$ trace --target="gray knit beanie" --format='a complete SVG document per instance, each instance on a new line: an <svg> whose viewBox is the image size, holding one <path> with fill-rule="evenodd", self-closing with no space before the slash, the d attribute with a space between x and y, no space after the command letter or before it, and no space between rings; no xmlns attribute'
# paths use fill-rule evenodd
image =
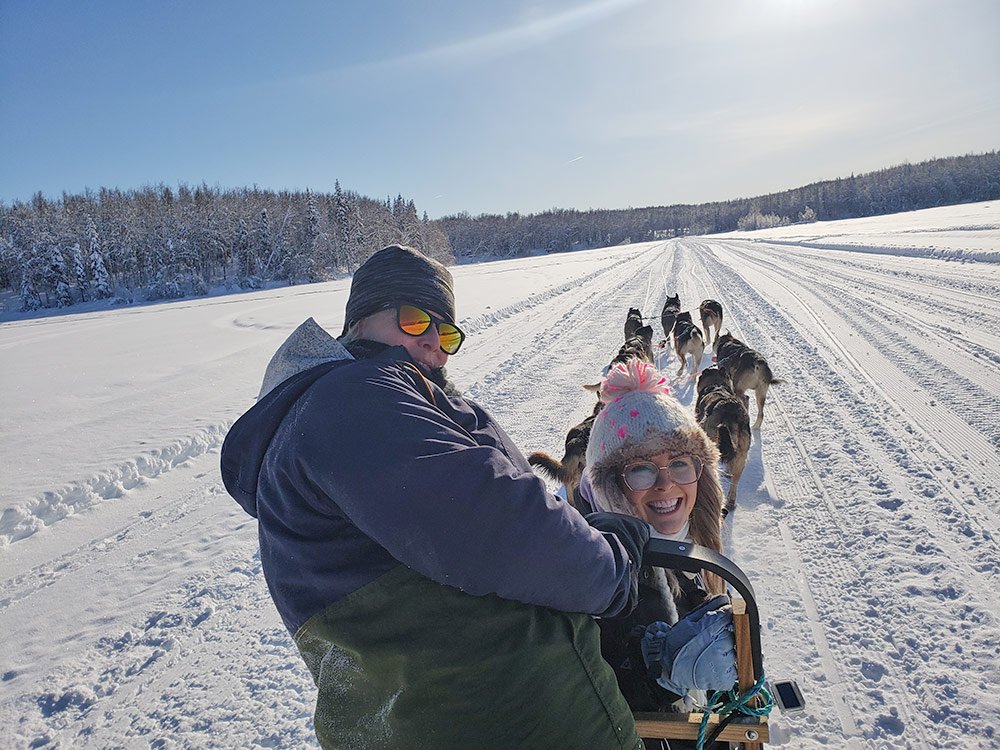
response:
<svg viewBox="0 0 1000 750"><path fill-rule="evenodd" d="M345 323L342 335L346 334L351 324L394 303L409 303L443 315L448 322L455 322L456 315L452 276L444 265L410 247L395 245L383 248L375 253L358 268L353 277L345 314Z"/></svg>

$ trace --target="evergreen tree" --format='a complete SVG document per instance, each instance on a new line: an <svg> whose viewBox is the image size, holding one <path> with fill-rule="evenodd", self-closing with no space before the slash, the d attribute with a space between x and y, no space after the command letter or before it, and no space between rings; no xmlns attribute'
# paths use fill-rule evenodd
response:
<svg viewBox="0 0 1000 750"><path fill-rule="evenodd" d="M246 261L245 285L249 288L259 288L261 284L261 275L265 275L273 262L272 253L270 223L267 208L262 208L251 234Z"/></svg>
<svg viewBox="0 0 1000 750"><path fill-rule="evenodd" d="M105 262L98 243L93 242L90 247L90 261L93 277L93 285L96 297L99 299L107 299L112 297L114 293L113 288L109 274L106 268Z"/></svg>
<svg viewBox="0 0 1000 750"><path fill-rule="evenodd" d="M50 261L47 271L47 282L53 290L57 306L62 307L71 305L73 301L69 281L68 271L62 251L57 246L52 246L50 250Z"/></svg>
<svg viewBox="0 0 1000 750"><path fill-rule="evenodd" d="M307 190L306 213L306 218L303 229L302 246L304 257L303 269L308 281L318 281L327 276L327 272L331 265L331 259L329 258L327 238L321 228L321 218L317 196Z"/></svg>
<svg viewBox="0 0 1000 750"><path fill-rule="evenodd" d="M22 303L22 309L25 311L34 311L40 309L43 305L41 298L35 288L30 268L26 265L22 269L20 294Z"/></svg>
<svg viewBox="0 0 1000 750"><path fill-rule="evenodd" d="M89 283L86 267L81 248L79 243L74 243L72 250L73 273L81 296L81 301L86 301Z"/></svg>
<svg viewBox="0 0 1000 750"><path fill-rule="evenodd" d="M339 272L347 268L353 253L350 225L350 206L347 197L340 186L339 181L335 181L334 202L335 236L335 245L337 249L335 257L335 270Z"/></svg>

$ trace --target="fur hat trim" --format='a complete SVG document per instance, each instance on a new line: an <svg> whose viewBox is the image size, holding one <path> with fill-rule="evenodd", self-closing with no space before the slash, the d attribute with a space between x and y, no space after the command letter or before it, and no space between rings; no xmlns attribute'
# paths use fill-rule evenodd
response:
<svg viewBox="0 0 1000 750"><path fill-rule="evenodd" d="M588 462L586 469L597 501L609 511L634 515L635 511L621 484L621 473L627 463L634 460L644 459L663 453L674 455L689 454L701 460L703 465L703 475L717 476L719 456L718 449L697 424L679 429L670 435L660 435L641 442L632 442L614 454L593 463Z"/></svg>

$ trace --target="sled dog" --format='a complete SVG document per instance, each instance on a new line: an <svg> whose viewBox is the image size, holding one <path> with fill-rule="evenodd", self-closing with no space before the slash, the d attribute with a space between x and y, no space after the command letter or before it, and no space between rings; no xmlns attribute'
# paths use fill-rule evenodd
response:
<svg viewBox="0 0 1000 750"><path fill-rule="evenodd" d="M677 314L673 329L674 343L674 349L680 361L680 366L677 372L677 376L683 373L687 363L686 358L688 354L692 354L691 365L691 374L698 371L705 348L704 339L701 331L694 325L690 311L686 311Z"/></svg>
<svg viewBox="0 0 1000 750"><path fill-rule="evenodd" d="M635 308L630 308L628 312L624 326L624 337L626 341L635 335L636 330L643 325L642 320L642 315L640 310Z"/></svg>
<svg viewBox="0 0 1000 750"><path fill-rule="evenodd" d="M565 441L564 454L562 460L556 460L546 452L538 451L531 453L528 457L528 462L550 480L561 482L566 488L567 501L573 506L575 489L579 486L586 463L586 452L592 427L596 416L604 405L599 400L591 414L568 431Z"/></svg>
<svg viewBox="0 0 1000 750"><path fill-rule="evenodd" d="M661 313L661 324L663 328L665 338L669 339L674 326L676 317L680 310L679 293L667 298Z"/></svg>
<svg viewBox="0 0 1000 750"><path fill-rule="evenodd" d="M714 328L715 334L715 338L718 338L723 319L723 309L720 303L711 299L706 299L700 303L699 309L704 338L706 346L711 346L713 340L710 329Z"/></svg>
<svg viewBox="0 0 1000 750"><path fill-rule="evenodd" d="M728 373L716 367L709 367L700 373L697 383L696 420L719 448L721 460L730 476L730 484L723 513L724 517L736 507L737 489L741 475L746 465L752 437L748 412L743 400L734 391Z"/></svg>
<svg viewBox="0 0 1000 750"><path fill-rule="evenodd" d="M766 396L770 386L785 382L775 378L767 361L762 355L734 337L728 331L715 339L715 348L718 368L725 371L731 379L734 391L743 401L745 406L749 409L749 399L746 394L747 390L754 390L756 398L757 413L753 428L758 429L763 421Z"/></svg>
<svg viewBox="0 0 1000 750"><path fill-rule="evenodd" d="M574 489L578 487L586 464L585 455L593 422L603 405L599 400L591 415L570 429L566 436L564 455L561 461L557 461L548 454L540 451L532 453L528 458L529 463L539 469L542 474L554 481L560 481L566 486L568 500L572 503ZM620 348L616 355L604 370L605 375L617 363L637 358L653 364L654 358L652 346L653 330L651 326L640 325L635 332ZM585 389L596 394L600 388L600 382L583 385Z"/></svg>
<svg viewBox="0 0 1000 750"><path fill-rule="evenodd" d="M533 452L528 457L528 462L550 480L562 482L566 488L568 500L573 503L573 493L579 485L586 462L585 456L594 419L604 405L598 400L591 415L570 429L566 436L564 454L561 461L542 451ZM626 340L604 371L605 375L618 361L623 363L635 357L654 364L654 355L652 346L653 330L651 326L641 325L634 330L634 335ZM596 394L600 388L600 382L583 385L585 389ZM632 309L630 313L640 311Z"/></svg>

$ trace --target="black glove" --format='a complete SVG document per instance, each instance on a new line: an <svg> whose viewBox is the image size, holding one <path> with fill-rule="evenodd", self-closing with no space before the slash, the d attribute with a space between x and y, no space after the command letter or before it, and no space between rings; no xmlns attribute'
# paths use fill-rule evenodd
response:
<svg viewBox="0 0 1000 750"><path fill-rule="evenodd" d="M648 524L640 519L628 515L606 512L589 513L585 518L590 525L602 532L614 534L626 550L636 572L641 568L643 554L650 537L650 528Z"/></svg>
<svg viewBox="0 0 1000 750"><path fill-rule="evenodd" d="M603 533L613 534L621 543L630 559L631 565L628 595L624 608L616 616L629 615L638 604L639 598L638 583L643 554L650 537L650 527L643 521L632 516L606 512L589 513L585 518L590 525Z"/></svg>
<svg viewBox="0 0 1000 750"><path fill-rule="evenodd" d="M614 534L622 544L636 570L642 567L642 553L646 551L646 545L649 541L649 524L634 516L627 516L620 513L592 513L585 517L588 523L599 531Z"/></svg>

